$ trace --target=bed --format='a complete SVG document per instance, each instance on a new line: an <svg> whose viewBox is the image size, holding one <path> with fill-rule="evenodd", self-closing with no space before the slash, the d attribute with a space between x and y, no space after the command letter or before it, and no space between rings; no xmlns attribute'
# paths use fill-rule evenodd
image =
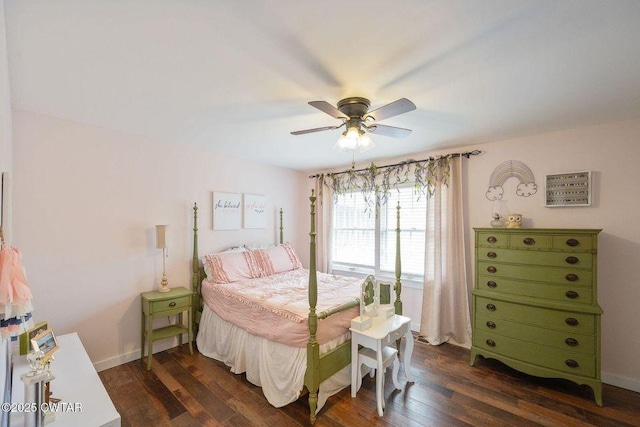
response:
<svg viewBox="0 0 640 427"><path fill-rule="evenodd" d="M372 286L373 277L357 278L318 273L316 266L315 195L312 190L309 270L304 270L292 247L283 241L282 209L280 213L280 244L272 248L198 256L197 204L194 204L194 234L192 290L196 313L194 317L198 349L201 354L222 361L235 373L245 373L250 382L261 387L266 398L276 408L297 400L305 387L309 394L310 420L312 424L327 398L350 384L351 341L349 332L350 320L358 315L363 280ZM398 206L395 285L381 285L380 303L390 303L391 286L395 291L394 307L397 314L402 313L400 276L401 272L399 227L400 211Z"/></svg>

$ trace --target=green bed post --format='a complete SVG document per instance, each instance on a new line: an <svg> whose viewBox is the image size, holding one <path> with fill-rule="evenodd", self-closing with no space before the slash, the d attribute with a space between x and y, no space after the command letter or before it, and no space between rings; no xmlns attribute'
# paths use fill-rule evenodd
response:
<svg viewBox="0 0 640 427"><path fill-rule="evenodd" d="M197 329L199 322L198 314L200 309L199 287L200 283L199 272L198 247L197 224L197 209L198 211L197 203L194 203L193 209L194 221L194 226L193 230L194 234L193 241L192 276L192 299L193 309L192 320L194 335L197 333Z"/></svg>
<svg viewBox="0 0 640 427"><path fill-rule="evenodd" d="M319 345L316 336L318 321L318 317L316 312L317 298L316 252L315 208L315 203L316 199L314 190L312 190L312 194L310 198L311 204L311 219L310 244L309 286L308 294L310 307L308 321L310 336L307 346L307 369L305 375L305 384L309 392L309 398L310 420L312 424L315 422L318 397L318 391L320 379L319 362L320 364L319 349Z"/></svg>
<svg viewBox="0 0 640 427"><path fill-rule="evenodd" d="M401 240L400 217L400 203L398 203L397 210L397 217L396 240L396 254L395 273L396 279L394 289L396 293L396 299L394 305L396 314L402 315L401 287Z"/></svg>
<svg viewBox="0 0 640 427"><path fill-rule="evenodd" d="M396 314L402 315L403 308L401 298L401 240L400 217L400 204L398 201L397 210L397 216L396 239L396 254L395 273L396 279L394 289L396 293L396 299L394 305ZM400 347L401 339L399 339L395 342L399 353L400 351Z"/></svg>
<svg viewBox="0 0 640 427"><path fill-rule="evenodd" d="M282 244L284 243L283 236L283 210L281 207L279 212L280 216L280 237L279 235L280 240L280 244Z"/></svg>

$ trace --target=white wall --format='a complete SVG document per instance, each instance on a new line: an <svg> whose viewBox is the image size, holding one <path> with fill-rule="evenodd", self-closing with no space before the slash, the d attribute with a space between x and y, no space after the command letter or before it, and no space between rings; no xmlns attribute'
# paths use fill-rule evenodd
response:
<svg viewBox="0 0 640 427"><path fill-rule="evenodd" d="M276 209L282 207L285 212L285 238L297 246L308 243L306 235L299 236L303 178L300 173L219 156L205 149L166 143L95 127L86 126L24 111L14 111L14 216L15 244L22 249L26 268L34 296L34 320L48 320L58 335L77 331L91 358L100 369L140 357L140 292L158 289L162 268L161 251L155 249L155 224L168 224L167 235L169 251L166 268L170 286L183 285L189 287L193 235L192 206L195 201L199 206L199 246L201 254L244 243L275 243L277 238ZM264 230L212 231L212 191L264 194L268 199L268 228ZM156 350L172 345L171 340L156 342Z"/></svg>
<svg viewBox="0 0 640 427"><path fill-rule="evenodd" d="M489 227L492 203L485 196L491 174L496 166L507 160L521 160L532 170L539 188L537 193L528 198L515 196L516 178L510 178L505 184L505 196L510 210L524 214L526 227L572 228L600 228L598 255L598 292L599 302L604 311L602 318L602 375L605 382L640 392L640 336L637 325L637 305L640 300L640 281L637 268L640 261L640 225L636 223L640 202L636 186L640 179L640 169L637 163L640 159L640 119L564 131L476 146L484 153L466 161L469 252L474 245L472 227ZM548 173L579 171L593 171L594 194L592 207L544 208L544 177Z"/></svg>
<svg viewBox="0 0 640 427"><path fill-rule="evenodd" d="M409 157L420 159L447 153L481 150L482 154L463 161L466 216L466 251L469 276L469 291L473 285L474 227L490 227L493 203L485 197L491 174L500 163L509 160L520 160L531 168L538 186L538 192L529 198L516 196L515 191L518 181L511 177L504 185L508 210L524 214L524 227L573 228L590 228L603 229L599 236L598 263L598 292L599 302L604 311L602 318L602 377L604 382L640 392L640 334L637 327L637 305L640 300L640 276L636 268L640 260L640 226L635 221L640 208L640 200L635 184L640 181L640 169L637 164L640 159L640 120L633 120L538 135L529 137L446 150L418 153ZM593 172L593 204L589 207L544 208L544 179L546 174L586 170ZM404 314L412 318L412 329L418 329L422 296L421 290L403 286ZM392 164L406 157L375 161L377 165Z"/></svg>

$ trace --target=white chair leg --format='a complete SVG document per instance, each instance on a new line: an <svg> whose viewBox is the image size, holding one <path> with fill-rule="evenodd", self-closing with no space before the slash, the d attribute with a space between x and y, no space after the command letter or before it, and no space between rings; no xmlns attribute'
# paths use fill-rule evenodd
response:
<svg viewBox="0 0 640 427"><path fill-rule="evenodd" d="M392 373L392 380L396 389L400 391L401 388L398 381L399 363L397 356L393 362Z"/></svg>

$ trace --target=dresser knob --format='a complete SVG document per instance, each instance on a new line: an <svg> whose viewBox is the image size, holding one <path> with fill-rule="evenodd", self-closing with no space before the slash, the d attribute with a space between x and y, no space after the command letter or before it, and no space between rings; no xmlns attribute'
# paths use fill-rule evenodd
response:
<svg viewBox="0 0 640 427"><path fill-rule="evenodd" d="M493 281L488 281L487 284L487 286L491 288L495 288L497 287L497 283Z"/></svg>
<svg viewBox="0 0 640 427"><path fill-rule="evenodd" d="M491 304L487 304L486 307L489 311L494 311L496 310L496 306L495 305L490 303Z"/></svg>
<svg viewBox="0 0 640 427"><path fill-rule="evenodd" d="M578 240L571 238L566 241L566 244L569 246L574 247L578 246L580 242Z"/></svg>
<svg viewBox="0 0 640 427"><path fill-rule="evenodd" d="M492 259L497 257L497 254L495 252L491 251L487 253L487 257Z"/></svg>
<svg viewBox="0 0 640 427"><path fill-rule="evenodd" d="M493 236L489 236L487 239L487 243L488 242L492 244L496 243L497 242L497 238Z"/></svg>
<svg viewBox="0 0 640 427"><path fill-rule="evenodd" d="M577 326L579 323L577 319L573 318L567 318L565 321L567 325L573 326Z"/></svg>
<svg viewBox="0 0 640 427"><path fill-rule="evenodd" d="M578 280L579 278L576 274L570 273L565 276L566 280L571 281L569 282L574 282Z"/></svg>
<svg viewBox="0 0 640 427"><path fill-rule="evenodd" d="M491 347L495 347L496 345L495 341L491 339L487 339L486 342L487 345Z"/></svg>
<svg viewBox="0 0 640 427"><path fill-rule="evenodd" d="M487 271L491 273L495 273L497 272L497 268L493 266L489 266L488 268L487 266Z"/></svg>
<svg viewBox="0 0 640 427"><path fill-rule="evenodd" d="M534 239L532 238L526 238L522 240L525 245L531 246L535 244L536 243Z"/></svg>
<svg viewBox="0 0 640 427"><path fill-rule="evenodd" d="M571 290L565 293L566 297L571 298L569 299L574 299L579 297L579 293L575 291Z"/></svg>
<svg viewBox="0 0 640 427"><path fill-rule="evenodd" d="M564 340L567 345L574 347L579 345L577 344L579 344L577 340L573 338L568 338Z"/></svg>
<svg viewBox="0 0 640 427"><path fill-rule="evenodd" d="M175 302L171 302L169 305L169 307L174 307L176 306L176 302L174 301Z"/></svg>
<svg viewBox="0 0 640 427"><path fill-rule="evenodd" d="M579 261L578 257L570 256L565 259L565 261L569 264L577 264Z"/></svg>
<svg viewBox="0 0 640 427"><path fill-rule="evenodd" d="M579 363L576 361L572 359L567 359L565 362L565 363L568 367L575 368L579 367Z"/></svg>
<svg viewBox="0 0 640 427"><path fill-rule="evenodd" d="M487 321L486 324L487 327L491 329L495 329L496 327L496 326L495 322L491 321Z"/></svg>

